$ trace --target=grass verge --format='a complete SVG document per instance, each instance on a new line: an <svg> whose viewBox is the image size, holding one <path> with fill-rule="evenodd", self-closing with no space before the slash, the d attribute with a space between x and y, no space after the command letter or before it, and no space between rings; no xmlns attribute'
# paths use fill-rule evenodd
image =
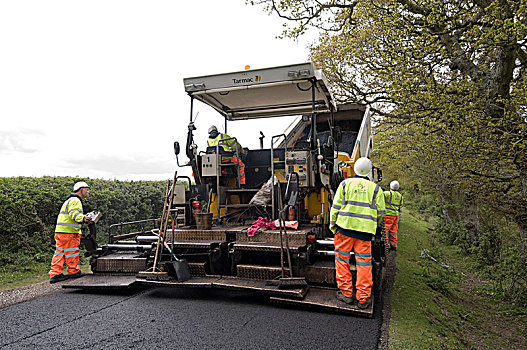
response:
<svg viewBox="0 0 527 350"><path fill-rule="evenodd" d="M396 262L397 270L391 298L391 315L389 335L389 349L506 349L517 348L519 344L526 344L527 309L514 306L498 299L490 289L490 284L474 271L470 269L470 257L464 256L453 246L446 246L436 240L432 224L409 210L405 209L399 229L397 257Z"/></svg>
<svg viewBox="0 0 527 350"><path fill-rule="evenodd" d="M48 272L50 267L51 255L49 261L50 262L32 262L31 264L21 265L8 265L0 267L0 291L10 290L24 286L49 280ZM81 271L90 271L89 260L81 256L80 263ZM84 253L81 249L81 255Z"/></svg>

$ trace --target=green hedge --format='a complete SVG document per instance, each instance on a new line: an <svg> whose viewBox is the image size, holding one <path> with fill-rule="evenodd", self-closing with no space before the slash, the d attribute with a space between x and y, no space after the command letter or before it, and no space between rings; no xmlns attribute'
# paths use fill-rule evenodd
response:
<svg viewBox="0 0 527 350"><path fill-rule="evenodd" d="M16 264L28 261L47 261L54 248L53 234L57 216L61 206L66 198L72 191L73 184L78 181L85 181L91 186L90 190L91 194L84 202L84 211L96 210L101 212L103 216L97 225L99 237L105 236L109 226L114 223L147 219L160 217L167 185L167 181L126 181L63 177L45 177L39 178L17 177L15 178L0 178L0 212L2 216L0 223L0 264Z"/></svg>

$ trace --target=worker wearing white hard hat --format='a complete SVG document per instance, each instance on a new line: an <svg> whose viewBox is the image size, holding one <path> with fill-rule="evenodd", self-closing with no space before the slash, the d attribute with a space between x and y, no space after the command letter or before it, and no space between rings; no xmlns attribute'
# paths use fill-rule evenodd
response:
<svg viewBox="0 0 527 350"><path fill-rule="evenodd" d="M58 215L54 238L56 243L55 252L53 256L49 273L50 277L50 283L55 283L70 278L74 278L83 277L78 265L79 259L79 249L82 223L91 223L91 217L84 215L82 201L88 197L90 193L90 186L85 182L81 181L74 184L73 189L73 193L68 196L62 206ZM63 275L64 263L67 265L67 275Z"/></svg>
<svg viewBox="0 0 527 350"><path fill-rule="evenodd" d="M83 188L90 188L90 187L86 182L80 181L81 182L76 182L73 187L73 192L77 192L79 190Z"/></svg>
<svg viewBox="0 0 527 350"><path fill-rule="evenodd" d="M337 299L348 304L356 303L359 308L366 309L371 306L371 291L373 286L371 241L377 230L377 226L385 215L385 205L382 189L376 184L370 181L368 177L372 170L372 163L368 158L364 157L356 160L354 164L355 177L346 179L339 185L334 197L330 213L330 229L334 234L336 278L339 290L336 295ZM354 253L356 264L356 294L354 294L353 278L350 269L350 262L351 252Z"/></svg>
<svg viewBox="0 0 527 350"><path fill-rule="evenodd" d="M384 195L386 206L386 215L384 219L385 229L386 233L388 236L389 243L392 250L397 250L398 227L400 214L404 201L402 194L398 192L400 185L397 180L393 180L390 184L390 191L384 191Z"/></svg>
<svg viewBox="0 0 527 350"><path fill-rule="evenodd" d="M355 174L361 177L366 177L369 175L373 168L371 160L365 157L360 157L354 164L354 170Z"/></svg>

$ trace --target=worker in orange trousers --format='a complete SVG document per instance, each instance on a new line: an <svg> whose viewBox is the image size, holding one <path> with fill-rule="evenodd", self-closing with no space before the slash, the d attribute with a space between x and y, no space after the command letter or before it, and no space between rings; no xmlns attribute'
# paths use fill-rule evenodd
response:
<svg viewBox="0 0 527 350"><path fill-rule="evenodd" d="M400 213L402 207L404 203L402 194L398 192L400 185L398 181L395 180L390 183L390 191L384 191L384 195L386 207L386 214L384 220L385 231L388 237L389 244L392 250L397 250L398 228Z"/></svg>
<svg viewBox="0 0 527 350"><path fill-rule="evenodd" d="M91 218L83 214L82 200L89 196L89 186L84 182L78 182L73 187L74 193L68 196L62 206L59 213L55 230L55 236L56 248L51 263L51 268L49 272L50 279L50 283L54 283L62 281L69 278L74 278L83 277L78 265L79 261L79 250L82 224L91 222ZM66 262L68 275L63 275L63 266Z"/></svg>

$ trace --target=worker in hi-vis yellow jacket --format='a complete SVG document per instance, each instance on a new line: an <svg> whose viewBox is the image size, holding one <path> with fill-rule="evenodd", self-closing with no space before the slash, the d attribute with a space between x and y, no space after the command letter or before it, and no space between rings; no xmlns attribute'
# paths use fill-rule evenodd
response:
<svg viewBox="0 0 527 350"><path fill-rule="evenodd" d="M236 149L238 149L238 153L240 157L244 155L245 151L240 144L233 139L228 135L224 133L219 133L216 126L212 125L208 130L209 136L207 143L208 147L215 146L219 143L224 150L228 152L236 152ZM237 164L239 168L240 178L240 185L245 185L245 166L243 162L234 155L232 156L222 156L221 163L231 162ZM224 141L220 140L231 139Z"/></svg>
<svg viewBox="0 0 527 350"><path fill-rule="evenodd" d="M384 219L385 226L385 230L388 236L390 247L393 250L397 250L398 227L400 214L404 201L402 194L398 192L400 185L398 181L395 180L390 183L390 190L384 192L384 196L386 205L386 215Z"/></svg>
<svg viewBox="0 0 527 350"><path fill-rule="evenodd" d="M383 219L385 212L385 203L382 188L367 178L372 170L372 163L367 157L361 157L354 164L355 177L346 179L339 185L334 198L330 213L330 228L334 235L336 278L339 290L336 295L337 299L348 304L355 304L362 309L367 309L371 304L371 291L373 286L372 269L372 240L376 232L378 223ZM350 269L350 260L351 252L355 254L356 268L356 296L353 292L353 281Z"/></svg>
<svg viewBox="0 0 527 350"><path fill-rule="evenodd" d="M78 182L74 184L73 193L67 197L60 210L57 220L54 237L56 244L55 252L52 258L51 267L49 273L50 279L50 283L55 283L70 278L74 278L83 277L78 265L79 261L79 248L81 236L81 228L82 224L91 222L91 218L83 214L83 209L82 200L89 196L89 186L84 182ZM66 262L68 275L63 275L63 266Z"/></svg>

